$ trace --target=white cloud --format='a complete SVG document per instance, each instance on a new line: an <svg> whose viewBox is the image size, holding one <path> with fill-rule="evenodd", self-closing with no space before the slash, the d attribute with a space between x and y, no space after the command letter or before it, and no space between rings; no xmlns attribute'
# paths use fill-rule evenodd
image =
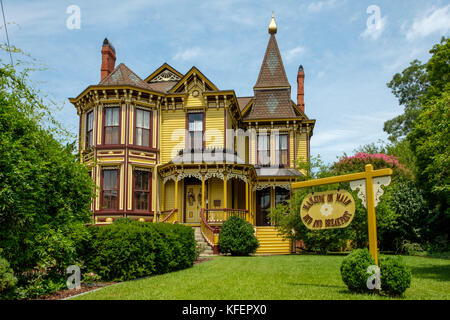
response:
<svg viewBox="0 0 450 320"><path fill-rule="evenodd" d="M360 35L363 39L376 40L378 39L386 28L387 22L387 16L383 16L385 17L381 17L374 23L376 24L367 24L366 28Z"/></svg>
<svg viewBox="0 0 450 320"><path fill-rule="evenodd" d="M289 62L299 58L305 51L305 48L300 46L298 46L294 48L286 51L285 56L286 61Z"/></svg>
<svg viewBox="0 0 450 320"><path fill-rule="evenodd" d="M450 4L445 7L437 9L433 9L429 11L420 17L414 19L412 26L409 29L406 34L407 40L413 40L419 38L423 38L433 33L440 32L443 34L450 31Z"/></svg>
<svg viewBox="0 0 450 320"><path fill-rule="evenodd" d="M308 11L313 12L318 12L328 8L333 7L336 3L338 1L334 0L327 0L325 1L315 1L309 4L308 8L307 6Z"/></svg>
<svg viewBox="0 0 450 320"><path fill-rule="evenodd" d="M175 54L172 59L174 60L178 60L189 61L194 59L198 57L202 54L202 50L198 47L195 47L180 51Z"/></svg>

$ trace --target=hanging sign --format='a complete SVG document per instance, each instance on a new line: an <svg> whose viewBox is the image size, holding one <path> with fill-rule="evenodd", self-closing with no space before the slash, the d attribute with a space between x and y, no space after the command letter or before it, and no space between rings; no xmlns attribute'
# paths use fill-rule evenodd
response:
<svg viewBox="0 0 450 320"><path fill-rule="evenodd" d="M312 230L318 230L338 228L344 228L348 226L354 218L355 210L355 203L351 194L344 190L332 190L334 191L316 192L312 193L305 197L301 205L301 210L300 212L301 218L306 227Z"/></svg>

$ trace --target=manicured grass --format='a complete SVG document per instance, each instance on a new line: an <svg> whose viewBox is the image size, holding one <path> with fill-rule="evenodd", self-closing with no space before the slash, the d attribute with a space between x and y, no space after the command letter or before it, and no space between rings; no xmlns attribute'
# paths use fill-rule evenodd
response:
<svg viewBox="0 0 450 320"><path fill-rule="evenodd" d="M188 269L176 272L118 284L78 297L78 299L125 299L174 300L181 299L204 300L237 299L254 300L348 299L394 299L374 294L356 294L350 293L340 277L341 256L291 255L284 256L225 257L219 256ZM405 261L412 272L412 279L411 286L400 299L450 299L450 260L432 258L405 256Z"/></svg>

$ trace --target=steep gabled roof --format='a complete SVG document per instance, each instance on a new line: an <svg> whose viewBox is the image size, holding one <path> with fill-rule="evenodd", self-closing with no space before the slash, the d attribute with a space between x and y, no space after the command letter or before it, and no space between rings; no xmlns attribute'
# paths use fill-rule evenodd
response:
<svg viewBox="0 0 450 320"><path fill-rule="evenodd" d="M237 101L241 112L244 110L247 105L251 102L254 97L237 97Z"/></svg>
<svg viewBox="0 0 450 320"><path fill-rule="evenodd" d="M199 70L194 66L178 81L178 83L168 91L171 93L173 93L181 91L181 93L184 89L183 84L184 86L184 82L188 80L191 76L194 76L199 78L204 81L205 85L205 91L219 91L219 89Z"/></svg>
<svg viewBox="0 0 450 320"><path fill-rule="evenodd" d="M174 68L168 64L164 63L145 79L144 81L148 83L153 82L158 82L173 81L178 82L183 76L183 74L179 72Z"/></svg>
<svg viewBox="0 0 450 320"><path fill-rule="evenodd" d="M120 63L112 72L99 83L99 85L109 86L110 85L125 85L134 86L142 88L151 90L146 82L145 82L130 69L123 63Z"/></svg>
<svg viewBox="0 0 450 320"><path fill-rule="evenodd" d="M265 88L282 87L290 87L290 85L287 78L282 59L280 54L275 35L271 34L266 50L257 81L253 89Z"/></svg>

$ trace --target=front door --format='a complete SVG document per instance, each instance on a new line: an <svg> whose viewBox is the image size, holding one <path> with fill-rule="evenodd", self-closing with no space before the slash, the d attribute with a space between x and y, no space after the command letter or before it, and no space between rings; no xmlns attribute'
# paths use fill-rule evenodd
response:
<svg viewBox="0 0 450 320"><path fill-rule="evenodd" d="M201 191L201 185L186 185L186 193L185 197L186 205L186 214L185 218L187 223L200 223L201 219L200 215L202 198Z"/></svg>
<svg viewBox="0 0 450 320"><path fill-rule="evenodd" d="M266 188L262 190L258 190L256 193L256 225L259 226L264 226L271 225L270 217L268 215L269 212L271 207L271 195L270 188Z"/></svg>

